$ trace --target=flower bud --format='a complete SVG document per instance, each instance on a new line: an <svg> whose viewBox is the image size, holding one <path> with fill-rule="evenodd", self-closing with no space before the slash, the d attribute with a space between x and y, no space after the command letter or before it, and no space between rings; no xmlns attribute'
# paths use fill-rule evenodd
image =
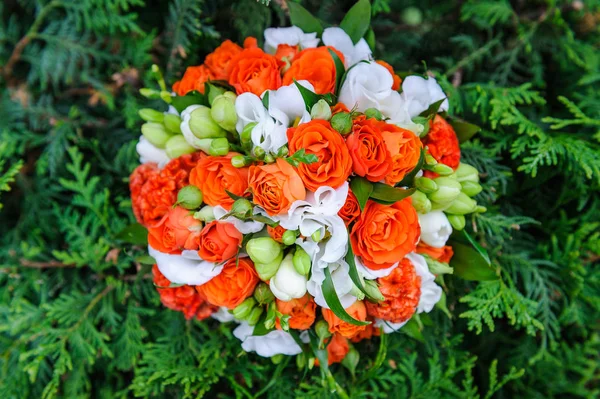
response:
<svg viewBox="0 0 600 399"><path fill-rule="evenodd" d="M213 209L213 207L206 205L199 211L194 213L194 218L203 222L208 223L215 220Z"/></svg>
<svg viewBox="0 0 600 399"><path fill-rule="evenodd" d="M237 122L237 115L234 103L235 102L226 96L217 96L212 104L211 113L212 119L221 127L227 131L231 132L235 130L235 126Z"/></svg>
<svg viewBox="0 0 600 399"><path fill-rule="evenodd" d="M255 268L260 279L266 281L272 278L278 271L280 266L283 259L283 251L281 251L277 257L272 261L268 263L255 263Z"/></svg>
<svg viewBox="0 0 600 399"><path fill-rule="evenodd" d="M364 299L365 298L365 294L360 288L355 285L357 284L352 283L352 286L350 291L348 293L354 296L360 301Z"/></svg>
<svg viewBox="0 0 600 399"><path fill-rule="evenodd" d="M213 156L222 156L226 155L229 151L229 143L226 138L213 138L211 139L203 139L195 140L194 144L197 148L201 150L207 154Z"/></svg>
<svg viewBox="0 0 600 399"><path fill-rule="evenodd" d="M282 354L278 354L271 357L271 360L274 365L277 365L281 363L285 357L286 356Z"/></svg>
<svg viewBox="0 0 600 399"><path fill-rule="evenodd" d="M267 153L264 158L264 161L267 163L274 163L275 161L275 159L271 154Z"/></svg>
<svg viewBox="0 0 600 399"><path fill-rule="evenodd" d="M307 291L307 278L305 274L302 274L297 271L293 263L293 255L288 253L282 261L276 273L270 280L270 288L272 292L279 300L286 301L303 297Z"/></svg>
<svg viewBox="0 0 600 399"><path fill-rule="evenodd" d="M236 200L232 206L231 211L234 215L244 217L252 213L253 208L251 203L248 199L242 198Z"/></svg>
<svg viewBox="0 0 600 399"><path fill-rule="evenodd" d="M462 215L447 215L448 220L452 227L458 231L459 231L463 230L466 224L466 220L464 216Z"/></svg>
<svg viewBox="0 0 600 399"><path fill-rule="evenodd" d="M426 214L418 214L419 223L421 230L421 241L428 245L437 248L443 248L452 233L452 227L444 213L440 211L433 211Z"/></svg>
<svg viewBox="0 0 600 399"><path fill-rule="evenodd" d="M420 25L423 21L423 14L421 10L416 7L412 6L404 9L401 16L401 20L408 26L416 26Z"/></svg>
<svg viewBox="0 0 600 399"><path fill-rule="evenodd" d="M256 263L269 263L276 259L282 252L281 245L270 237L259 237L250 239L246 245L246 251L252 260Z"/></svg>
<svg viewBox="0 0 600 399"><path fill-rule="evenodd" d="M297 273L304 276L307 276L311 268L312 263L310 257L306 251L301 247L297 245L296 250L293 256L293 265ZM294 234L294 241L295 239L295 231Z"/></svg>
<svg viewBox="0 0 600 399"><path fill-rule="evenodd" d="M460 183L462 187L462 192L469 196L469 197L473 197L478 194L482 191L482 186L478 183L471 181L464 181Z"/></svg>
<svg viewBox="0 0 600 399"><path fill-rule="evenodd" d="M352 128L352 119L350 113L344 112L340 112L332 116L331 121L331 126L342 135L345 135L351 132Z"/></svg>
<svg viewBox="0 0 600 399"><path fill-rule="evenodd" d="M487 211L487 208L483 206L477 205L475 211L474 209L474 213L483 213Z"/></svg>
<svg viewBox="0 0 600 399"><path fill-rule="evenodd" d="M261 147L257 146L253 148L253 152L252 150L254 156L259 159L263 159L265 157L266 153L264 149Z"/></svg>
<svg viewBox="0 0 600 399"><path fill-rule="evenodd" d="M267 284L260 282L255 289L254 293L254 297L256 300L260 305L269 304L267 303L273 302L274 298L275 298L271 290Z"/></svg>
<svg viewBox="0 0 600 399"><path fill-rule="evenodd" d="M237 168L241 168L250 165L252 162L252 158L250 157L245 156L241 155L236 155L231 158L231 162L233 166Z"/></svg>
<svg viewBox="0 0 600 399"><path fill-rule="evenodd" d="M446 165L442 163L438 163L438 164L432 166L428 168L430 170L435 173L436 173L441 176L448 176L453 175L454 171L451 167Z"/></svg>
<svg viewBox="0 0 600 399"><path fill-rule="evenodd" d="M315 331L317 335L321 340L321 341L332 336L331 332L329 330L329 326L326 320L319 320L315 325Z"/></svg>
<svg viewBox="0 0 600 399"><path fill-rule="evenodd" d="M449 207L445 209L445 212L449 214L462 215L468 214L474 212L477 206L476 201L472 199L464 193L461 192L457 198L451 203Z"/></svg>
<svg viewBox="0 0 600 399"><path fill-rule="evenodd" d="M297 232L294 230L287 230L283 233L282 238L282 240L283 244L288 245L288 246L293 244L296 240L297 236Z"/></svg>
<svg viewBox="0 0 600 399"><path fill-rule="evenodd" d="M437 184L432 179L424 177L419 177L415 179L415 185L419 191L424 192L422 193L428 194L436 192L438 188Z"/></svg>
<svg viewBox="0 0 600 399"><path fill-rule="evenodd" d="M331 119L332 115L331 109L329 105L324 99L320 99L312 108L310 114L312 119L316 119L329 120Z"/></svg>
<svg viewBox="0 0 600 399"><path fill-rule="evenodd" d="M181 129L180 127L181 123L181 119L178 115L170 114L164 114L164 118L163 123L168 131L174 134L181 134Z"/></svg>
<svg viewBox="0 0 600 399"><path fill-rule="evenodd" d="M296 362L298 369L303 369L307 364L307 356L303 351L296 356Z"/></svg>
<svg viewBox="0 0 600 399"><path fill-rule="evenodd" d="M369 297L377 301L378 302L384 301L385 299L378 287L378 285L375 280L365 280L364 283L364 288Z"/></svg>
<svg viewBox="0 0 600 399"><path fill-rule="evenodd" d="M311 235L311 239L315 242L320 242L323 237L320 229L318 229Z"/></svg>
<svg viewBox="0 0 600 399"><path fill-rule="evenodd" d="M463 182L468 181L476 183L480 182L479 181L479 174L478 170L474 167L468 164L464 163L460 163L456 171L455 170L457 180L462 183Z"/></svg>
<svg viewBox="0 0 600 399"><path fill-rule="evenodd" d="M163 124L162 123L149 122L142 124L141 131L145 138L153 145L158 148L164 149L167 141L171 138L171 134L167 132Z"/></svg>
<svg viewBox="0 0 600 399"><path fill-rule="evenodd" d="M159 96L165 103L170 104L171 104L172 100L172 96L170 92L165 90L161 90L163 91L160 91Z"/></svg>
<svg viewBox="0 0 600 399"><path fill-rule="evenodd" d="M211 109L204 106L200 106L193 110L190 115L189 127L194 136L201 139L226 137L226 132L211 118Z"/></svg>
<svg viewBox="0 0 600 399"><path fill-rule="evenodd" d="M229 99L234 102L237 98L237 96L234 92L230 91L225 91L227 92L223 93L223 96Z"/></svg>
<svg viewBox="0 0 600 399"><path fill-rule="evenodd" d="M139 91L140 95L149 99L156 99L160 98L160 94L159 91L153 89L145 88L141 88Z"/></svg>
<svg viewBox="0 0 600 399"><path fill-rule="evenodd" d="M252 146L251 136L252 132L252 131L257 124L257 122L253 122L248 124L247 124L242 131L240 135L240 141L243 146L248 148Z"/></svg>
<svg viewBox="0 0 600 399"><path fill-rule="evenodd" d="M429 153L427 152L425 155L425 163L428 165L435 165L438 163L436 159Z"/></svg>
<svg viewBox="0 0 600 399"><path fill-rule="evenodd" d="M383 120L383 116L381 112L378 109L374 108L369 108L365 110L364 113L367 119L373 118L379 120L379 121Z"/></svg>
<svg viewBox="0 0 600 399"><path fill-rule="evenodd" d="M202 204L203 198L203 194L200 189L192 185L188 185L179 190L177 198L177 204L188 210L196 209Z"/></svg>
<svg viewBox="0 0 600 399"><path fill-rule="evenodd" d="M428 197L432 202L436 202L442 204L448 204L458 197L460 193L462 188L460 183L454 179L450 177L439 177L434 180L438 187L437 191L429 194Z"/></svg>
<svg viewBox="0 0 600 399"><path fill-rule="evenodd" d="M247 316L246 320L250 326L253 326L257 324L264 310L260 307L254 307L251 311L249 315Z"/></svg>
<svg viewBox="0 0 600 399"><path fill-rule="evenodd" d="M283 145L277 152L277 157L284 157L288 155L289 153L289 149L287 145Z"/></svg>
<svg viewBox="0 0 600 399"><path fill-rule="evenodd" d="M147 108L143 108L138 111L139 116L145 121L147 122L151 122L162 123L164 118L164 114L162 112L154 110L154 109Z"/></svg>
<svg viewBox="0 0 600 399"><path fill-rule="evenodd" d="M236 319L240 320L244 320L250 315L256 304L256 301L251 296L245 300L239 305L233 309L233 315Z"/></svg>
<svg viewBox="0 0 600 399"><path fill-rule="evenodd" d="M212 107L213 103L217 97L219 97L225 93L227 91L224 88L208 83L208 100L211 107Z"/></svg>
<svg viewBox="0 0 600 399"><path fill-rule="evenodd" d="M423 192L418 190L413 193L411 197L413 207L418 211L416 212L424 214L431 211L432 206L431 202Z"/></svg>
<svg viewBox="0 0 600 399"><path fill-rule="evenodd" d="M276 322L277 312L276 302L272 302L268 305L267 310L267 314L264 323L266 329L270 329L274 328Z"/></svg>
<svg viewBox="0 0 600 399"><path fill-rule="evenodd" d="M344 367L350 371L353 376L354 376L356 368L358 364L360 359L360 355L358 351L353 347L351 346L345 357L342 359L341 363Z"/></svg>
<svg viewBox="0 0 600 399"><path fill-rule="evenodd" d="M165 148L168 157L172 159L177 158L183 155L188 154L195 153L196 149L190 145L184 137L184 136L178 134L170 137L166 143Z"/></svg>

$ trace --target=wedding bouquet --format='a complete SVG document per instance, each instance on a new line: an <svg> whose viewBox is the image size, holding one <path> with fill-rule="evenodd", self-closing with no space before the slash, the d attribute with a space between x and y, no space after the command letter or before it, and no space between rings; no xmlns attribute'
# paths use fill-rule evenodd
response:
<svg viewBox="0 0 600 399"><path fill-rule="evenodd" d="M475 133L475 127L450 116L448 99L434 77L396 73L388 63L373 58L369 24L370 4L362 0L351 9L339 27L325 28L297 3L289 3L293 27L266 29L262 49L251 36L241 46L227 39L200 66L190 66L169 91L158 69L154 69L160 89L142 89L142 95L166 101L168 111L142 109L139 114L145 121L137 148L142 163L129 178L134 216L148 231L148 253L154 260L154 282L163 305L192 318L238 323L233 333L245 351L276 359L283 355L299 355L299 364L357 363L356 342L397 331L422 313L430 312L436 304L444 310L443 275L455 271L450 264L454 251L473 251L468 245L476 245L463 230L467 214L486 211L472 198L481 191L477 169L460 161L459 141ZM447 244L454 229L453 245ZM464 262L457 266L466 274Z"/></svg>

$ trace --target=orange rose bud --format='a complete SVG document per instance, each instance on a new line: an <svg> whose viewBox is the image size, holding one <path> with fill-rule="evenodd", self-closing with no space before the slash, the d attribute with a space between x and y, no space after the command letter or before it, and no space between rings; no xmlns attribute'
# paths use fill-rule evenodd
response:
<svg viewBox="0 0 600 399"><path fill-rule="evenodd" d="M329 326L329 331L332 333L338 333L346 338L350 338L365 330L366 326L359 326L343 321L336 316L330 309L322 308L322 313ZM346 312L356 320L365 321L367 316L367 313L365 305L362 301L358 301L346 309Z"/></svg>
<svg viewBox="0 0 600 399"><path fill-rule="evenodd" d="M328 358L328 364L339 363L343 360L349 351L349 347L348 340L340 334L334 334L330 340L327 346Z"/></svg>
<svg viewBox="0 0 600 399"><path fill-rule="evenodd" d="M236 88L237 94L249 92L259 96L266 90L275 90L281 86L281 78L279 69L283 64L273 56L265 53L260 48L250 48L244 50L235 57L230 63L229 83Z"/></svg>
<svg viewBox="0 0 600 399"><path fill-rule="evenodd" d="M267 226L267 232L271 238L280 243L283 243L283 238L282 240L283 235L287 230L281 226L279 225L275 227Z"/></svg>
<svg viewBox="0 0 600 399"><path fill-rule="evenodd" d="M316 304L310 295L306 294L304 297L287 301L276 300L277 310L284 315L290 315L289 322L290 329L305 330L312 326L316 317ZM277 318L276 325L279 330L280 328L280 322Z"/></svg>
<svg viewBox="0 0 600 399"><path fill-rule="evenodd" d="M460 151L458 139L453 128L443 117L437 115L431 123L430 130L423 140L423 144L428 147L428 152L439 162L449 166L454 169L458 168L460 161Z"/></svg>
<svg viewBox="0 0 600 399"><path fill-rule="evenodd" d="M352 171L352 159L342 136L332 128L328 121L320 120L313 120L300 125L296 128L289 128L287 132L289 143L290 156L301 149L305 150L306 154L315 154L319 161L309 164L299 163L297 170L306 188L315 192L320 186L329 186L335 189L345 182Z"/></svg>
<svg viewBox="0 0 600 399"><path fill-rule="evenodd" d="M287 85L292 84L294 80L307 80L313 85L316 93L319 94L331 93L335 90L336 78L336 70L335 63L328 49L334 50L342 62L344 62L344 58L342 54L332 47L323 47L312 48L306 49L297 54L291 66L284 75L283 80L283 85Z"/></svg>
<svg viewBox="0 0 600 399"><path fill-rule="evenodd" d="M366 204L365 208L352 229L350 236L353 250L356 255L361 257L363 264L367 267L374 270L385 269L400 261L409 253L414 251L420 235L420 227L416 211L413 206L409 197L388 206L380 204L370 200Z"/></svg>
<svg viewBox="0 0 600 399"><path fill-rule="evenodd" d="M404 258L389 276L378 279L379 288L385 299L384 301L377 303L366 302L367 311L370 316L389 321L393 323L398 323L406 321L415 313L421 294L421 278L417 275L414 267L408 258Z"/></svg>
<svg viewBox="0 0 600 399"><path fill-rule="evenodd" d="M163 253L176 254L180 254L183 249L188 249L190 250L197 249L197 238L202 227L201 222L193 218L193 213L179 206L172 209L166 214L158 225L149 229L148 242L151 247Z"/></svg>
<svg viewBox="0 0 600 399"><path fill-rule="evenodd" d="M211 206L222 205L225 209L230 210L234 201L226 192L226 190L238 196L243 196L248 186L248 168L236 168L231 163L231 158L239 154L230 152L228 155L220 157L206 157L199 161L195 168L190 173L189 182L200 189L204 196L204 202Z"/></svg>
<svg viewBox="0 0 600 399"><path fill-rule="evenodd" d="M199 246L198 255L204 260L215 263L220 263L232 258L236 255L238 251L243 238L242 234L237 230L233 224L224 222L214 221L205 226L200 233L198 238L199 242Z"/></svg>
<svg viewBox="0 0 600 399"><path fill-rule="evenodd" d="M294 168L282 158L277 158L276 163L250 167L249 178L250 185L253 195L253 202L263 208L270 216L281 214L288 211L292 203L297 200L305 200L306 192L302 180Z"/></svg>
<svg viewBox="0 0 600 399"><path fill-rule="evenodd" d="M387 148L383 137L379 129L375 119L366 119L363 117L355 121L353 128L353 132L346 137L346 144L349 150L353 163L352 162L353 171L356 175L364 177L373 182L377 182L383 179L391 171L392 163L390 153Z"/></svg>
<svg viewBox="0 0 600 399"><path fill-rule="evenodd" d="M205 65L210 69L214 76L214 79L221 80L227 80L229 76L228 72L230 63L236 55L242 52L242 48L238 45L229 40L226 40L210 54L205 58Z"/></svg>
<svg viewBox="0 0 600 399"><path fill-rule="evenodd" d="M258 46L257 39L253 37L248 37L244 40L243 45L244 49L258 48Z"/></svg>
<svg viewBox="0 0 600 399"><path fill-rule="evenodd" d="M360 214L360 207L358 201L356 197L350 189L349 191L345 203L338 213L339 216L345 221L346 225L350 224L358 218Z"/></svg>
<svg viewBox="0 0 600 399"><path fill-rule="evenodd" d="M179 96L183 96L189 92L195 90L204 93L206 88L204 86L207 81L215 79L215 76L211 70L203 64L198 66L192 66L187 68L181 80L173 84L173 91L177 93Z"/></svg>
<svg viewBox="0 0 600 399"><path fill-rule="evenodd" d="M249 258L240 258L237 266L236 259L232 259L225 264L223 269L220 274L201 286L196 286L197 292L211 304L215 306L223 306L229 309L233 309L244 301L248 297L252 295L255 287L259 280L252 262Z"/></svg>
<svg viewBox="0 0 600 399"><path fill-rule="evenodd" d="M416 252L420 254L425 254L429 256L433 259L443 263L449 263L453 255L453 251L452 247L447 245L441 248L432 247L422 242L420 242L417 247Z"/></svg>
<svg viewBox="0 0 600 399"><path fill-rule="evenodd" d="M422 144L418 136L406 129L401 128L395 125L382 122L378 122L386 146L391 156L392 167L390 172L385 178L385 184L394 185L401 181L405 175L414 169L419 161Z"/></svg>
<svg viewBox="0 0 600 399"><path fill-rule="evenodd" d="M376 62L380 65L384 66L390 73L393 77L393 81L392 90L397 91L400 87L402 80L398 75L396 75L392 66L386 62L382 60L377 60Z"/></svg>
<svg viewBox="0 0 600 399"><path fill-rule="evenodd" d="M298 46L293 46L285 44L279 44L276 51L275 56L278 60L291 63L295 58L298 53Z"/></svg>

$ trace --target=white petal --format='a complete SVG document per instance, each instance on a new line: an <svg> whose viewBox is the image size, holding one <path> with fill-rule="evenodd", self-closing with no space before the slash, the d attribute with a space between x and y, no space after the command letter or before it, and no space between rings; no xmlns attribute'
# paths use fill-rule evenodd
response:
<svg viewBox="0 0 600 399"><path fill-rule="evenodd" d="M435 277L429 270L425 258L417 253L411 253L406 256L411 262L414 265L416 273L421 277L421 296L417 308L417 313L427 312L427 313L431 311L436 303L441 299L442 291L441 287L435 283Z"/></svg>
<svg viewBox="0 0 600 399"><path fill-rule="evenodd" d="M221 219L224 215L228 213L222 206L218 205L213 208L213 213L216 220L227 222L233 224L237 230L244 234L256 233L260 231L264 228L264 223L259 222L255 221L243 221L233 216L229 216L225 219ZM259 214L260 212L256 207L253 214Z"/></svg>
<svg viewBox="0 0 600 399"><path fill-rule="evenodd" d="M398 262L388 268L384 269L374 270L370 269L363 265L359 257L355 257L355 262L358 271L361 276L367 280L371 280L383 277L386 277L391 274L394 269L398 266Z"/></svg>
<svg viewBox="0 0 600 399"><path fill-rule="evenodd" d="M403 322L397 323L392 323L386 320L375 318L375 326L379 328L379 327L383 327L383 332L387 334L389 334L397 331L401 329L408 321L408 320Z"/></svg>
<svg viewBox="0 0 600 399"><path fill-rule="evenodd" d="M217 311L211 314L211 317L217 320L222 323L224 323L232 321L237 321L234 317L229 311L230 310L225 307L220 307Z"/></svg>
<svg viewBox="0 0 600 399"><path fill-rule="evenodd" d="M304 32L299 28L295 26L290 27L276 28L267 28L264 32L265 42L264 51L270 54L275 54L277 48L280 44L284 44L292 46L298 45L303 37L305 36Z"/></svg>
<svg viewBox="0 0 600 399"><path fill-rule="evenodd" d="M181 255L173 255L160 252L148 246L149 255L154 258L159 269L164 276L170 281L177 284L200 285L204 284L221 273L224 266L202 260L196 260L190 259Z"/></svg>
<svg viewBox="0 0 600 399"><path fill-rule="evenodd" d="M140 157L140 164L148 163L152 162L158 164L159 168L161 168L168 163L170 159L167 155L165 150L157 148L152 144L142 135L139 140L136 146L136 150Z"/></svg>
<svg viewBox="0 0 600 399"><path fill-rule="evenodd" d="M341 260L338 263L329 265L325 264L325 267L329 267L335 291L343 307L348 308L358 299L350 293L353 288L353 283L349 275L349 267L345 261ZM325 300L322 289L322 284L325 279L324 271L321 263L313 261L311 278L308 282L307 287L309 293L313 296L315 301L318 306L329 309L329 307Z"/></svg>
<svg viewBox="0 0 600 399"><path fill-rule="evenodd" d="M443 211L433 211L426 214L418 214L419 222L421 229L421 235L420 237L421 241L428 245L436 248L440 248L444 247L453 230L449 221Z"/></svg>
<svg viewBox="0 0 600 399"><path fill-rule="evenodd" d="M196 137L190 129L189 124L191 117L191 113L195 110L201 107L201 105L192 105L187 107L183 112L182 110L181 117L182 121L180 125L180 128L184 137L188 143L194 148L199 149L201 145L197 144L200 139Z"/></svg>
<svg viewBox="0 0 600 399"><path fill-rule="evenodd" d="M296 355L302 352L301 348L295 341L291 334L281 330L274 330L263 336L252 336L254 328L246 322L242 322L233 332L234 336L242 341L242 348L247 352L254 352L263 357L271 357L279 354L288 355Z"/></svg>

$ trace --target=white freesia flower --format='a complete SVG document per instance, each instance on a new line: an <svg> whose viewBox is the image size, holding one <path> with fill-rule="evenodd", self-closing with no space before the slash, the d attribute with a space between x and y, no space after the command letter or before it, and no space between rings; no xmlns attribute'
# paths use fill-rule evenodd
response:
<svg viewBox="0 0 600 399"><path fill-rule="evenodd" d="M198 285L202 285L209 281L221 273L224 266L203 260L199 257L197 251L183 251L181 255L166 254L156 250L150 246L148 246L149 255L154 258L161 273L170 281L177 284Z"/></svg>
<svg viewBox="0 0 600 399"><path fill-rule="evenodd" d="M283 260L278 269L276 274L270 280L269 286L275 297L280 300L285 301L289 301L296 298L301 298L306 294L307 288L307 280L306 276L300 274L295 270L292 259L294 254L289 253Z"/></svg>
<svg viewBox="0 0 600 399"><path fill-rule="evenodd" d="M302 348L297 344L293 337L289 333L282 330L274 330L262 336L253 336L254 327L249 325L247 322L242 322L233 332L234 336L242 341L242 348L247 352L254 352L263 357L271 357L280 354L291 356L296 355L302 352Z"/></svg>
<svg viewBox="0 0 600 399"><path fill-rule="evenodd" d="M217 320L222 323L230 322L233 321L237 321L234 316L230 313L228 308L224 307L219 307L219 309L215 312L211 314L211 317Z"/></svg>
<svg viewBox="0 0 600 399"><path fill-rule="evenodd" d="M274 54L280 44L284 44L292 46L300 45L301 49L317 47L319 40L316 33L304 33L299 27L291 26L292 27L278 28L267 28L264 32L265 43L264 48L265 53Z"/></svg>
<svg viewBox="0 0 600 399"><path fill-rule="evenodd" d="M268 112L270 116L274 118L279 125L283 125L287 132L287 128L294 124L295 119L299 117L302 124L311 121L310 113L306 110L306 105L298 88L294 83L287 86L283 86L276 90L268 90L269 101ZM297 83L314 93L314 86L309 82L305 80L301 80Z"/></svg>
<svg viewBox="0 0 600 399"><path fill-rule="evenodd" d="M389 117L396 115L398 111L402 106L402 102L400 94L392 89L393 82L393 78L389 71L384 67L374 62L369 63L360 63L348 71L346 79L340 91L339 101L346 105L350 110L356 106L357 111L362 112L369 108L375 108L381 111L384 116Z"/></svg>
<svg viewBox="0 0 600 399"><path fill-rule="evenodd" d="M161 168L167 164L171 160L167 155L165 150L156 147L152 144L142 135L139 140L136 146L136 150L140 158L140 163L142 164L152 162L157 163L159 168Z"/></svg>
<svg viewBox="0 0 600 399"><path fill-rule="evenodd" d="M372 60L371 49L370 49L366 41L362 37L355 46L350 37L342 28L336 27L331 27L324 30L322 37L323 43L327 46L332 46L343 54L346 68L348 68L357 63L363 60Z"/></svg>
<svg viewBox="0 0 600 399"><path fill-rule="evenodd" d="M433 211L426 214L418 214L419 222L421 229L421 235L420 237L421 241L428 245L436 248L440 248L444 247L453 230L449 221L443 211Z"/></svg>
<svg viewBox="0 0 600 399"><path fill-rule="evenodd" d="M397 262L391 266L387 268L383 269L375 270L370 269L363 265L359 257L355 257L355 263L357 267L357 270L364 279L371 280L383 277L386 277L391 274L393 270L397 267L399 263Z"/></svg>
<svg viewBox="0 0 600 399"><path fill-rule="evenodd" d="M213 208L213 213L216 220L227 222L233 224L237 230L244 234L256 233L262 230L265 224L257 221L244 221L237 218L233 216L229 216L223 219L221 218L229 212L222 207L223 206L218 205ZM262 214L258 208L254 208L254 214Z"/></svg>
<svg viewBox="0 0 600 399"><path fill-rule="evenodd" d="M421 277L421 296L417 308L417 313L427 312L426 313L431 311L436 303L441 299L442 291L441 287L435 283L435 276L429 271L426 260L423 256L416 253L411 253L406 256L411 262L415 268L416 273Z"/></svg>
<svg viewBox="0 0 600 399"><path fill-rule="evenodd" d="M429 106L440 100L445 99L440 106L439 111L448 111L449 107L449 103L446 95L434 77L429 77L427 80L422 77L413 75L405 78L402 83L402 98L406 104L406 108L411 117L415 117L429 108Z"/></svg>
<svg viewBox="0 0 600 399"><path fill-rule="evenodd" d="M312 273L307 285L308 292L313 296L316 304L321 307L329 309L324 297L322 287L325 277L324 267L329 267L335 291L343 307L346 308L350 307L358 299L352 293L354 290L354 284L349 275L349 265L341 258L337 263L327 264L323 267L323 263L317 262L313 262L312 267Z"/></svg>

